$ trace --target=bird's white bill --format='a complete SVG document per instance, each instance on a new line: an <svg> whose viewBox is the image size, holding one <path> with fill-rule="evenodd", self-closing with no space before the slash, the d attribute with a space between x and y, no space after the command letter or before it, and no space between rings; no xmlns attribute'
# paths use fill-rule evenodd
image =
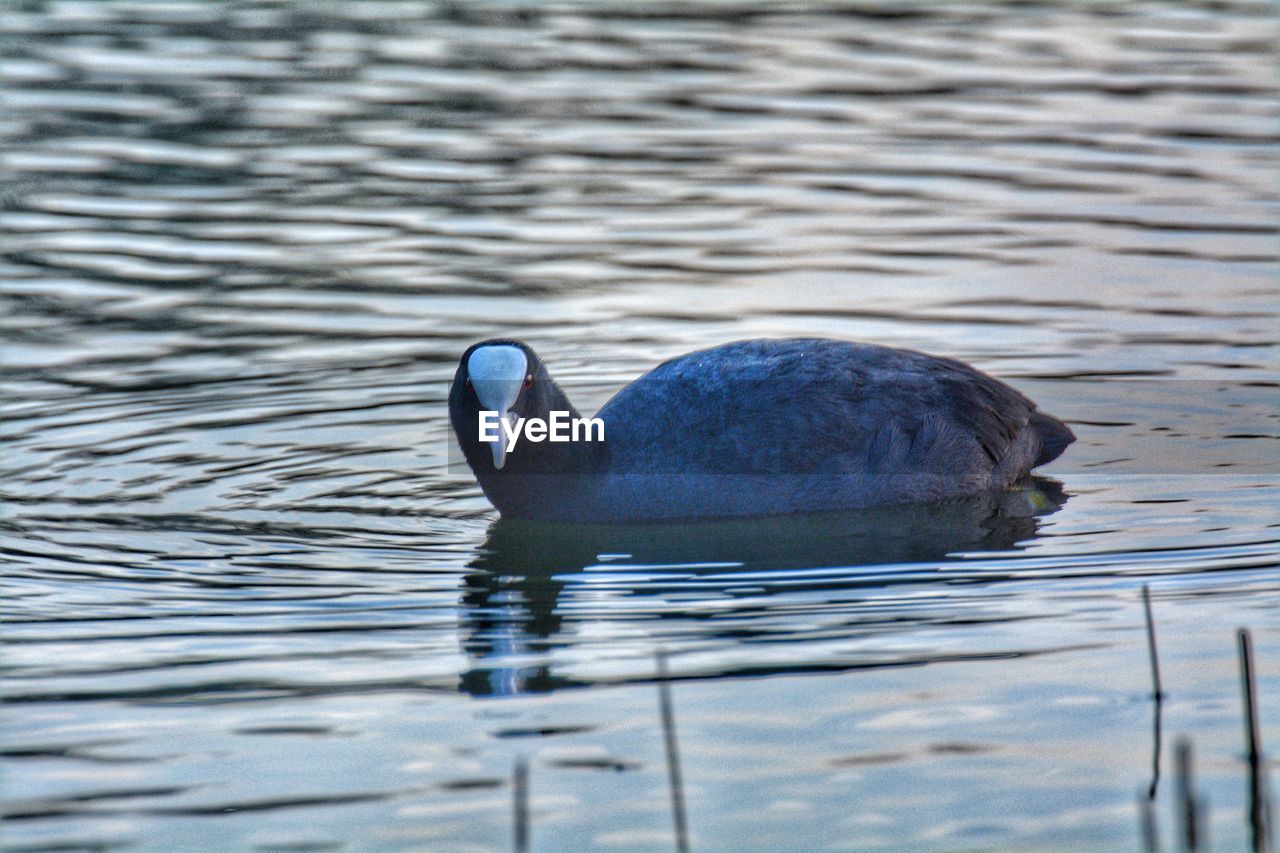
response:
<svg viewBox="0 0 1280 853"><path fill-rule="evenodd" d="M500 415L498 427L498 437L490 443L495 469L500 469L504 466L508 449L514 445L512 438L520 428L519 418L514 411L507 411Z"/></svg>
<svg viewBox="0 0 1280 853"><path fill-rule="evenodd" d="M495 469L500 469L504 466L507 452L506 434L517 429L518 418L512 409L520 393L528 368L526 355L521 348L510 345L492 345L478 348L469 356L467 368L468 375L480 403L481 409L501 413L497 440L490 442Z"/></svg>

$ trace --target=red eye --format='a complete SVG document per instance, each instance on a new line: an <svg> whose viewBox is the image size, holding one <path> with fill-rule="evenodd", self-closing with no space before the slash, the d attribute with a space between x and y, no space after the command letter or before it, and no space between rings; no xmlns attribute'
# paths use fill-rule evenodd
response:
<svg viewBox="0 0 1280 853"><path fill-rule="evenodd" d="M526 390L532 387L534 380L532 374L526 376L522 384L522 389Z"/></svg>

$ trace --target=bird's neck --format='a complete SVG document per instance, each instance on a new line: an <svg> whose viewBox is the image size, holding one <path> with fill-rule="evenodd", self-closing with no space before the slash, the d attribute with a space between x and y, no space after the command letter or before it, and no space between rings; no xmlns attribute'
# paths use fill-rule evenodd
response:
<svg viewBox="0 0 1280 853"><path fill-rule="evenodd" d="M529 473L595 474L604 472L609 456L607 441L607 432L596 440L595 434L588 430L585 435L579 434L575 440L554 442L548 439L541 442L539 450L535 457L537 462L526 471ZM582 416L557 384L551 383L548 412L566 412L571 424L579 420Z"/></svg>
<svg viewBox="0 0 1280 853"><path fill-rule="evenodd" d="M522 435L508 457L504 470L476 473L485 494L504 516L546 518L564 514L565 520L572 520L572 509L580 504L584 509L594 502L594 491L600 487L600 477L607 469L609 457L606 431L604 440L541 441L535 444ZM546 412L567 412L571 423L582 416L559 387L555 386L551 392Z"/></svg>

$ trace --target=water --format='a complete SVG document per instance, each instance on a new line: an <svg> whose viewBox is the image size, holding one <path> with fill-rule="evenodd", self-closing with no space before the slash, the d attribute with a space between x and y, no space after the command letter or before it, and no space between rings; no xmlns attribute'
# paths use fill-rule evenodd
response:
<svg viewBox="0 0 1280 853"><path fill-rule="evenodd" d="M1239 850L1249 836L1233 629L1254 628L1265 747L1280 745L1280 586L1277 525L1277 15L1265 2L822 5L79 3L7 4L3 73L5 133L4 664L5 848L505 849L511 842L512 766L528 758L534 849L670 849L672 827L654 676L656 649L667 649L694 849L1125 849L1139 844L1137 797L1153 783L1153 711L1139 588L1151 584L1165 686L1156 813L1165 845L1173 843L1172 738L1191 736L1214 846ZM500 334L529 339L585 411L660 359L706 345L756 335L835 335L952 354L1007 379L1072 424L1080 439L1038 485L1000 499L916 510L741 524L561 531L496 521L469 475L449 465L444 396L458 356L471 341Z"/></svg>

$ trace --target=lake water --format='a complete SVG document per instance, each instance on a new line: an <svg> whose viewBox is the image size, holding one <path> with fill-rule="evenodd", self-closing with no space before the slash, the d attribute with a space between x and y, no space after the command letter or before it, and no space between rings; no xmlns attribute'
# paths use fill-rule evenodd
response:
<svg viewBox="0 0 1280 853"><path fill-rule="evenodd" d="M533 849L669 850L674 840L654 654L666 649L693 849L1136 849L1140 801L1153 783L1161 844L1174 844L1173 741L1189 736L1211 844L1241 850L1250 836L1234 629L1254 629L1264 746L1280 750L1280 465L1276 8L1268 2L1103 3L555 3L549 4L12 2L4 12L4 398L4 849L503 850L512 844L513 766L526 759ZM449 463L445 394L461 351L495 334L528 339L586 411L663 357L750 336L822 335L906 346L961 358L1008 380L1072 425L1080 440L1028 490L940 507L734 524L570 530L498 522L468 473ZM1166 700L1153 705L1141 595L1150 584Z"/></svg>

